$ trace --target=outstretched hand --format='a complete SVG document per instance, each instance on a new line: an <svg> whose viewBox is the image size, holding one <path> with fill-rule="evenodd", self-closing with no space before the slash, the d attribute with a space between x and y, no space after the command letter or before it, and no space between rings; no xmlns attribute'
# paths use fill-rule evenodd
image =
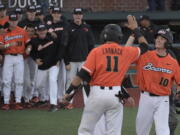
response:
<svg viewBox="0 0 180 135"><path fill-rule="evenodd" d="M128 24L125 25L130 29L133 30L137 28L138 28L138 24L136 20L135 16L129 15L127 17Z"/></svg>

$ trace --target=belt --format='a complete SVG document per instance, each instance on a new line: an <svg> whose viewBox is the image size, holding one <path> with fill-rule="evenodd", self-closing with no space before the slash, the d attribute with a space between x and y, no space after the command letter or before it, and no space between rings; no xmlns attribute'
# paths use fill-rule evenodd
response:
<svg viewBox="0 0 180 135"><path fill-rule="evenodd" d="M106 87L104 86L100 86L100 89L104 90ZM106 88L109 88L109 90L112 90L113 88L112 86Z"/></svg>
<svg viewBox="0 0 180 135"><path fill-rule="evenodd" d="M159 96L161 95L152 94L154 93L146 92L150 95L148 96ZM141 93L144 93L146 91L141 91Z"/></svg>
<svg viewBox="0 0 180 135"><path fill-rule="evenodd" d="M18 56L18 54L8 54L14 56Z"/></svg>

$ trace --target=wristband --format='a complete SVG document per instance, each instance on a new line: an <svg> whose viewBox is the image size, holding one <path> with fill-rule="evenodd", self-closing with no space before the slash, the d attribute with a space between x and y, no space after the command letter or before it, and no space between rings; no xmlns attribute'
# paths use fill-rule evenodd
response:
<svg viewBox="0 0 180 135"><path fill-rule="evenodd" d="M28 47L27 50L29 53L31 51L31 47Z"/></svg>
<svg viewBox="0 0 180 135"><path fill-rule="evenodd" d="M74 90L78 89L81 85L75 86L71 84L67 90L66 89L66 94L69 94Z"/></svg>
<svg viewBox="0 0 180 135"><path fill-rule="evenodd" d="M8 44L6 44L5 43L4 48L8 48L10 46L9 42Z"/></svg>
<svg viewBox="0 0 180 135"><path fill-rule="evenodd" d="M141 33L139 28L135 28L133 31L133 33L134 33L136 38L140 38L142 35L143 37L142 33Z"/></svg>

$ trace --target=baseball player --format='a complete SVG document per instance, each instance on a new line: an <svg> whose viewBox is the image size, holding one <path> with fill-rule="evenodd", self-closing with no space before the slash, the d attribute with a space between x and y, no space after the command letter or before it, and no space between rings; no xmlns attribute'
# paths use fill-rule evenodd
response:
<svg viewBox="0 0 180 135"><path fill-rule="evenodd" d="M23 17L23 12L21 8L16 8L15 11L16 15L17 13L18 18L18 22L22 21Z"/></svg>
<svg viewBox="0 0 180 135"><path fill-rule="evenodd" d="M86 59L87 56L89 52L93 49L95 44L94 37L94 36L90 27L90 26L83 21L83 12L82 8L75 8L73 12L73 20L70 24L68 28L69 32L69 41L67 47L65 62L71 64L67 64L66 66L67 72L67 83L66 87L69 87L70 83L71 82L73 78L80 69ZM87 97L85 92L83 89L83 96L85 100ZM70 106L68 106L69 109L73 108L70 103Z"/></svg>
<svg viewBox="0 0 180 135"><path fill-rule="evenodd" d="M137 60L140 55L147 51L147 47L144 43L139 47L125 47L118 45L122 38L122 33L121 29L118 25L110 24L106 26L102 32L101 36L104 42L102 45L92 50L88 56L87 59L81 69L73 80L64 97L66 99L73 90L78 89L80 84L82 80L88 81L91 87L89 98L87 100L82 117L81 123L78 131L78 135L93 135L94 129L97 122L103 114L105 118L106 130L106 134L111 135L119 135L121 132L122 121L123 111L123 106L121 102L122 96L128 100L132 104L134 104L134 101L130 95L126 92L121 89L121 84L125 74L130 64L136 60ZM133 29L138 38L141 43L145 42L144 37L140 36L140 32L137 28L137 22L133 16L128 16L129 28ZM115 96L116 94L119 98L119 99Z"/></svg>
<svg viewBox="0 0 180 135"><path fill-rule="evenodd" d="M24 89L23 94L24 100L26 104L27 107L30 107L31 106L29 102L32 98L35 87L35 74L37 70L37 65L32 58L26 55L24 55L25 70L24 75ZM28 24L26 28L26 30L29 36L30 40L36 37L35 30L34 26L32 24Z"/></svg>
<svg viewBox="0 0 180 135"><path fill-rule="evenodd" d="M144 53L140 58L137 63L137 80L141 93L138 112L136 122L136 129L137 135L149 135L149 133L154 119L155 125L156 135L168 135L170 134L168 122L169 118L169 96L171 93L171 89L173 81L176 81L177 85L180 85L180 68L176 60L167 52L167 48L169 48L171 39L172 37L170 32L165 29L161 29L163 30L159 30L156 36L155 43L155 50Z"/></svg>
<svg viewBox="0 0 180 135"><path fill-rule="evenodd" d="M59 57L63 57L65 53L65 47L67 46L68 40L68 34L67 29L68 23L61 18L62 14L62 12L60 8L58 7L53 7L52 12L52 21L51 23L46 26L48 26L48 30L51 35L56 38L57 38L57 43L60 47L61 45L61 52L58 53L61 55L63 55ZM65 78L66 80L65 75L66 77L65 72L66 74L65 70L64 61L61 61L60 63L60 67L58 68L62 71L60 73L59 71L58 82L58 99L62 99L65 91ZM50 97L51 98L52 98L51 94Z"/></svg>
<svg viewBox="0 0 180 135"><path fill-rule="evenodd" d="M21 28L17 26L18 20L18 18L16 14L15 13L11 13L9 16L9 24L10 24L6 34L5 34L3 39L4 47L4 51L5 55L3 69L3 73L2 78L3 76L3 82L4 86L3 88L4 100L4 104L1 109L8 110L10 109L9 102L10 100L11 84L13 73L14 75L14 79L16 87L15 88L15 96L16 104L15 109L23 109L23 108L20 103L21 103L22 94L23 90L24 74L24 62L23 55L25 51L25 44L28 42L29 38L27 32Z"/></svg>
<svg viewBox="0 0 180 135"><path fill-rule="evenodd" d="M29 45L27 49L30 49L31 53L31 57L35 60L38 66L37 78L36 83L37 86L36 86L40 91L42 93L40 93L44 101L48 100L48 99L50 95L50 102L51 106L49 110L50 111L55 112L53 111L57 111L57 96L58 84L57 84L59 69L59 61L61 60L62 56L61 54L60 56L61 48L63 46L58 45L57 40L48 33L47 34L47 29L45 25L43 24L39 24L37 28L37 31L38 37L30 41ZM45 89L47 83L46 82L48 79L49 89L51 89L47 92Z"/></svg>
<svg viewBox="0 0 180 135"><path fill-rule="evenodd" d="M36 10L35 6L29 6L27 9L26 16L27 14L27 18L24 19L18 23L18 26L24 29L26 29L26 27L29 23L30 24L34 25L35 28L40 22L36 20L35 21Z"/></svg>

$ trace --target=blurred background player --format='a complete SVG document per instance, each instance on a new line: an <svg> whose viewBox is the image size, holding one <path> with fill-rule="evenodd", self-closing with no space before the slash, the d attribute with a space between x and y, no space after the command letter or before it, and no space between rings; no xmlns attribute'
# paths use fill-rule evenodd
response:
<svg viewBox="0 0 180 135"><path fill-rule="evenodd" d="M35 28L40 22L36 20L36 10L35 6L29 6L28 8L27 6L26 17L26 18L22 20L22 21L18 23L18 26L24 29L26 29L26 27L29 23L30 24L34 25Z"/></svg>
<svg viewBox="0 0 180 135"><path fill-rule="evenodd" d="M155 34L156 34L158 30L158 26L157 26L154 24L153 23L150 19L149 16L143 15L141 17L140 15L139 21L139 25L141 32L146 39L149 44L154 43Z"/></svg>
<svg viewBox="0 0 180 135"><path fill-rule="evenodd" d="M18 22L22 21L23 17L23 10L20 8L16 8L15 11L16 15L17 13L18 18Z"/></svg>
<svg viewBox="0 0 180 135"><path fill-rule="evenodd" d="M24 56L25 71L24 72L24 89L23 94L25 105L25 106L29 108L30 106L31 108L31 106L30 102L33 97L35 92L36 92L35 89L35 75L37 71L37 65L32 58L28 55L26 54L28 54L27 52ZM36 37L37 35L36 36L34 25L30 24L28 24L26 28L26 30L29 36L30 40ZM29 49L26 49L26 53L28 50ZM37 93L36 98L38 95Z"/></svg>
<svg viewBox="0 0 180 135"><path fill-rule="evenodd" d="M37 12L36 10L36 18L41 24L45 24L45 16L42 10L38 10Z"/></svg>
<svg viewBox="0 0 180 135"><path fill-rule="evenodd" d="M27 32L21 28L17 26L18 20L18 18L16 14L15 13L11 13L9 16L9 27L6 34L4 36L4 50L5 56L3 68L3 88L4 100L4 104L2 107L2 109L7 110L11 109L10 108L9 104L10 100L11 85L12 77L14 74L15 90L15 100L16 102L15 109L19 110L23 109L23 108L20 103L21 103L22 93L23 93L24 73L24 62L23 55L25 51L25 44L28 42L29 38Z"/></svg>
<svg viewBox="0 0 180 135"><path fill-rule="evenodd" d="M68 30L67 28L69 24L68 25L67 21L64 21L61 16L62 16L62 12L60 8L58 7L53 7L52 12L52 20L51 24L47 25L48 27L48 32L58 41L56 41L59 47L60 45L61 49L58 55L62 55L58 57L60 57L63 58L65 54L65 48L67 47L68 39ZM59 70L62 70L59 72L58 79L58 100L61 100L64 94L65 90L66 74L65 65L63 60L61 60L59 64L60 64ZM50 94L50 98L52 97Z"/></svg>
<svg viewBox="0 0 180 135"><path fill-rule="evenodd" d="M7 22L9 21L9 18L6 14L7 11L5 5L1 4L0 5L0 25L4 26L6 23Z"/></svg>
<svg viewBox="0 0 180 135"><path fill-rule="evenodd" d="M65 60L67 67L66 65L67 73L67 83L66 87L68 88L73 78L80 69L85 61L88 54L94 47L95 43L94 37L92 32L90 26L83 21L83 12L82 8L75 8L73 12L73 20L70 24L68 28L69 33L69 37L66 54L66 60ZM83 89L83 95L85 101L87 97ZM69 108L72 108L72 106L70 103Z"/></svg>
<svg viewBox="0 0 180 135"><path fill-rule="evenodd" d="M38 69L36 82L36 86L40 93L41 99L42 102L48 101L50 96L50 103L51 105L49 111L55 112L56 110L57 112L57 101L58 85L57 83L58 79L59 67L59 63L61 60L63 56L63 55L60 54L63 47L63 46L64 45L60 46L57 41L51 34L47 33L48 30L44 24L39 24L37 28L37 34L38 34L37 38L35 38L31 40L27 49L30 49L31 57L35 60L38 66ZM49 89L50 90L46 89L46 85L48 81Z"/></svg>

